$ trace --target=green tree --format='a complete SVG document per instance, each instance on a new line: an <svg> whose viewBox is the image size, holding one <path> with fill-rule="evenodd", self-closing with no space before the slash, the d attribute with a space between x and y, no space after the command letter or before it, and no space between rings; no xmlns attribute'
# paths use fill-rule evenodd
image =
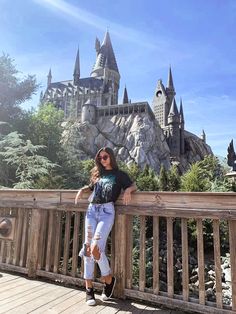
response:
<svg viewBox="0 0 236 314"><path fill-rule="evenodd" d="M17 188L34 188L36 180L41 176L47 175L56 165L51 162L45 157L37 153L44 148L42 145L33 145L30 140L24 140L22 135L16 132L12 132L5 136L0 142L0 150L1 148L0 156L2 156L5 163L9 165L14 169L16 182L12 180L11 185Z"/></svg>
<svg viewBox="0 0 236 314"><path fill-rule="evenodd" d="M61 152L62 146L60 142L63 129L61 125L64 117L64 113L62 110L58 110L53 104L48 103L40 106L37 112L32 113L29 125L29 131L28 135L30 139L33 143L38 145L42 145L46 147L45 154L46 157L53 162L58 162L59 156L57 155Z"/></svg>
<svg viewBox="0 0 236 314"><path fill-rule="evenodd" d="M0 58L0 113L1 121L9 122L13 123L15 119L21 116L23 111L18 105L30 99L32 95L36 92L39 86L36 82L35 76L29 75L26 78L22 79L19 78L19 72L14 64L14 60L9 57L9 55L3 54Z"/></svg>
<svg viewBox="0 0 236 314"><path fill-rule="evenodd" d="M161 167L159 177L159 187L160 191L168 191L168 175L166 170L164 166L162 164Z"/></svg>
<svg viewBox="0 0 236 314"><path fill-rule="evenodd" d="M178 169L176 165L173 165L170 170L168 174L168 190L171 191L178 191L180 189L181 181L180 175Z"/></svg>
<svg viewBox="0 0 236 314"><path fill-rule="evenodd" d="M196 163L191 166L191 168L182 176L181 181L181 190L184 191L197 191L201 192L202 191L207 191L209 188L209 181L205 178L202 175L202 170L199 165L199 163Z"/></svg>
<svg viewBox="0 0 236 314"><path fill-rule="evenodd" d="M138 190L143 191L154 191L158 190L159 186L158 185L158 179L154 171L147 165L146 164L142 172L141 170L136 180L136 185L137 183Z"/></svg>

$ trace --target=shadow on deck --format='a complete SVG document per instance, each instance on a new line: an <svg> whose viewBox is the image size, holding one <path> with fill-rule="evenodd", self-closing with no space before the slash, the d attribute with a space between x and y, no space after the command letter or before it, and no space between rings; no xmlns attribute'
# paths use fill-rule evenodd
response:
<svg viewBox="0 0 236 314"><path fill-rule="evenodd" d="M52 314L61 313L74 313L79 314L86 313L90 314L95 313L105 314L124 313L144 313L149 314L153 313L164 314L180 314L184 312L180 311L170 310L149 306L129 300L123 300L113 299L105 303L101 301L100 294L96 294L97 301L97 305L93 307L87 306L85 302L85 293L80 289L76 289L57 285L50 283L37 280L30 280L24 277L3 272L0 272L0 313L15 313L19 314L34 313L48 313Z"/></svg>

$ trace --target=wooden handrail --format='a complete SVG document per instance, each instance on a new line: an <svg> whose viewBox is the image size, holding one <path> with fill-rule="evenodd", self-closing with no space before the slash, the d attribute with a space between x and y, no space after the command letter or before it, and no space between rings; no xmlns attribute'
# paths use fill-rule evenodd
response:
<svg viewBox="0 0 236 314"><path fill-rule="evenodd" d="M110 250L112 267L117 278L117 285L115 293L117 297L134 296L136 291L136 296L148 301L163 303L168 302L173 306L188 308L200 313L236 313L236 260L235 256L236 236L236 193L182 192L157 192L134 192L130 205L124 206L122 200L122 194L115 205L116 209L116 216ZM78 257L78 252L83 240L83 215L87 208L89 194L84 194L83 198L75 206L74 201L77 190L25 190L5 189L0 191L0 217L7 217L14 220L15 233L9 240L0 235L0 269L4 269L26 273L31 277L40 276L66 281L72 283L83 284L83 268ZM205 289L203 224L205 218L212 219L214 260L215 272L216 302L212 305L207 302ZM222 274L220 258L220 220L228 220L229 228L229 237L232 291L232 306L226 307L222 302ZM188 222L189 218L196 220L198 273L199 287L199 298L196 305L189 297L189 269ZM182 298L175 296L173 262L174 256L173 249L174 243L173 222L176 217L180 219L182 251ZM163 216L166 222L167 269L166 292L161 291L159 274L160 222ZM153 269L152 273L153 279L152 288L147 288L146 258L147 254L146 221L151 216L152 221ZM138 216L140 225L139 236L139 271L137 287L133 287L133 224L133 216ZM101 284L96 281L95 286L100 289Z"/></svg>

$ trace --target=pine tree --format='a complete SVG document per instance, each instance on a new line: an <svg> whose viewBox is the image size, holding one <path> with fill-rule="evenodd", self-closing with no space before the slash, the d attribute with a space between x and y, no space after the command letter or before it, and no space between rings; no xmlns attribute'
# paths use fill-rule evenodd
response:
<svg viewBox="0 0 236 314"><path fill-rule="evenodd" d="M167 172L164 166L162 164L161 166L159 178L159 187L160 191L168 191L168 177Z"/></svg>

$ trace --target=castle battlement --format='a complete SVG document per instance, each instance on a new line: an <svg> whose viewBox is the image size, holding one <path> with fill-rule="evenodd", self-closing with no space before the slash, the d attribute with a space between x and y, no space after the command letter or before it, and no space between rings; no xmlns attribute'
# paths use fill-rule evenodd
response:
<svg viewBox="0 0 236 314"><path fill-rule="evenodd" d="M97 107L96 105L89 103L84 104L82 107L82 114L81 121L84 122L89 122L93 124L95 124L96 123L98 118L102 117L107 118L105 117L120 116L125 116L133 114L140 114L142 113L147 114L152 118L150 119L155 119L155 117L148 103L146 102L139 102L135 103L121 104L109 106L101 106Z"/></svg>

